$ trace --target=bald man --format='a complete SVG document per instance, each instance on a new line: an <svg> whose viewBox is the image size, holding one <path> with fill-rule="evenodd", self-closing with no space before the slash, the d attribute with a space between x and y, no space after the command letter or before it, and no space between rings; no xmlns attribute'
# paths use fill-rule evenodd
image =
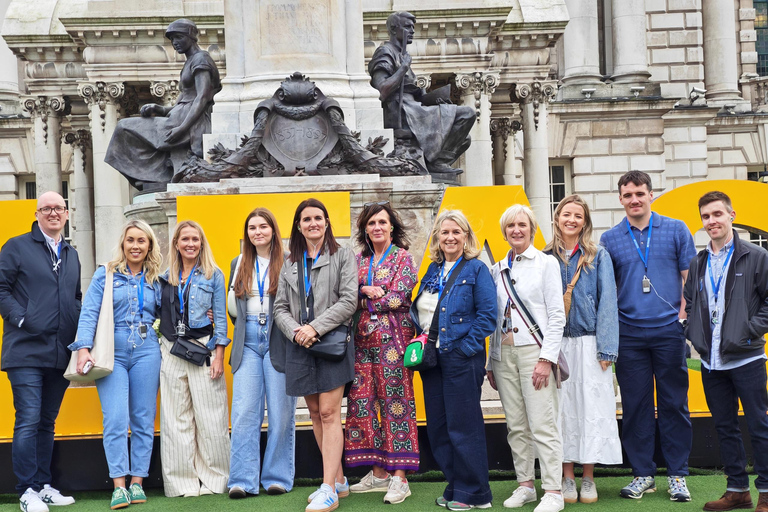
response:
<svg viewBox="0 0 768 512"><path fill-rule="evenodd" d="M51 463L54 440L54 426L68 382L62 377L70 356L66 346L74 341L81 306L80 267L77 251L61 236L69 214L63 197L56 192L46 192L39 197L31 232L9 239L0 251L0 314L4 320L0 369L6 372L12 388L15 412L15 420L12 453L13 468L18 480L16 489L20 497L21 510L28 512L47 512L49 505L67 505L75 502L72 497L64 496L52 486Z"/></svg>

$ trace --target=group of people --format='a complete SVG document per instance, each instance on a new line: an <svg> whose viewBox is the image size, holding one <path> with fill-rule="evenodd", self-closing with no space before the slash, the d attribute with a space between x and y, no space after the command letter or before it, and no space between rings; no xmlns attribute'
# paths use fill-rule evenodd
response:
<svg viewBox="0 0 768 512"><path fill-rule="evenodd" d="M387 201L365 204L357 221L357 255L336 241L326 206L316 199L306 199L296 208L286 254L275 216L259 207L245 219L241 254L231 262L228 289L201 226L190 220L176 225L163 273L159 242L146 222L132 220L124 227L113 259L96 271L81 308L77 252L60 236L68 215L61 195L47 192L40 197L32 232L10 240L0 253L0 311L4 319L2 366L12 384L16 414L12 457L23 511L36 512L75 502L49 485L53 426L67 384L61 375L70 350L77 352L77 372L87 372L105 289L111 289L114 315L114 371L96 382L104 416L103 443L114 488L111 509L147 501L141 484L149 472L157 392L161 390L161 460L166 496L192 496L228 492L230 498L290 492L294 482L295 401L304 396L323 463L323 484L308 497L306 512L331 512L350 493L383 492L385 503L402 503L411 493L407 475L419 469L419 444L412 373L403 359L410 340L424 332L434 359L420 369L431 452L448 482L435 504L455 511L492 507L487 451L481 396L486 377L502 401L518 485L502 505L512 509L539 500L534 512L559 512L566 503L598 501L593 466L622 464L622 447L634 477L619 495L635 500L655 490L655 433L657 422L671 501L691 501L685 479L693 434L687 407L686 337L702 357L704 390L717 430L729 486L721 499L703 505L714 512L752 507L744 448L737 417L740 399L751 435L760 498L755 512L768 512L768 400L763 336L768 330L768 252L737 237L731 200L721 192L709 192L698 201L701 218L711 242L697 256L691 234L682 222L651 212L652 186L649 175L631 170L617 182L626 217L595 243L589 205L577 195L566 196L555 209L552 239L542 252L532 246L538 223L530 207L515 203L502 214L499 227L510 251L489 269L479 258L480 244L467 218L458 210L442 211L435 220L428 241L429 266L420 284L405 223ZM234 325L230 364L234 375L230 439L223 371L227 313ZM205 365L176 357L181 341L204 347ZM622 392L622 439L618 439L612 365ZM343 465L371 470L352 486L344 475ZM267 443L262 461L260 442L266 404L268 419ZM534 487L536 457L541 468L541 500ZM582 465L581 485L577 488L574 465ZM347 397L346 421L341 422L342 398Z"/></svg>

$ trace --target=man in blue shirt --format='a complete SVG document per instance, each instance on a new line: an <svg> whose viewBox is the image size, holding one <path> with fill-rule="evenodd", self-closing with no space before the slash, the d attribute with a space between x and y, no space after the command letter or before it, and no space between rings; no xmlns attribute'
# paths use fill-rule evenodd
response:
<svg viewBox="0 0 768 512"><path fill-rule="evenodd" d="M758 475L754 483L760 494L756 512L768 512L768 401L765 342L763 337L768 329L768 252L756 245L741 241L732 226L736 215L729 197L720 191L706 193L699 201L699 209L703 225L712 242L691 261L689 275L685 285L684 294L689 321L686 334L701 356L704 392L717 430L722 462L727 479L727 490L720 499L706 503L703 510L718 512L752 507L746 465L747 461L738 419L738 401L741 401L751 438L754 458L754 468Z"/></svg>
<svg viewBox="0 0 768 512"><path fill-rule="evenodd" d="M685 310L681 307L683 282L687 275L690 261L696 252L692 236L683 222L651 212L653 195L650 175L639 171L629 171L618 180L619 197L627 216L602 236L601 243L611 255L617 284L619 317L619 352L616 364L616 374L622 397L622 442L635 477L619 494L625 498L640 499L645 492L654 492L656 467L654 461L656 421L654 407L654 381L656 393L661 449L667 464L670 500L687 503L691 498L685 480L692 440L692 430L687 404L688 374L685 356L686 345L683 327L679 320L685 318Z"/></svg>

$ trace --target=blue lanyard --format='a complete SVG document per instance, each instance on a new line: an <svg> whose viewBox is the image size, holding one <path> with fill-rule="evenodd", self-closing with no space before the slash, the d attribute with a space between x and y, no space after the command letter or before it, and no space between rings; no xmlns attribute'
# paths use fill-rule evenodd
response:
<svg viewBox="0 0 768 512"><path fill-rule="evenodd" d="M267 275L268 264L266 269L263 281L260 277L260 268L258 259L257 255L255 266L256 266L257 282L259 293L260 300L260 304L263 306L264 291L266 279L268 274Z"/></svg>
<svg viewBox="0 0 768 512"><path fill-rule="evenodd" d="M179 276L179 284L177 288L178 295L180 306L180 314L183 319L184 312L184 297L186 292L189 287L191 280L191 278L194 273L196 269L196 265L195 265L189 275L183 288L181 284L182 280L182 275L183 269L180 269Z"/></svg>
<svg viewBox="0 0 768 512"><path fill-rule="evenodd" d="M708 258L707 259L707 264L709 272L710 281L715 299L715 302L717 302L720 287L721 283L725 270L734 251L735 245L734 243L730 248L722 267L721 272L716 283L713 276L710 258L712 254L707 251Z"/></svg>
<svg viewBox="0 0 768 512"><path fill-rule="evenodd" d="M442 264L440 268L439 281L439 285L438 302L440 299L445 285L450 278L451 275L463 258L462 255L455 263L446 276L443 275L445 263L445 260Z"/></svg>
<svg viewBox="0 0 768 512"><path fill-rule="evenodd" d="M374 260L375 255L372 254L370 259L368 273L368 281L367 279L368 286L373 286L372 276L373 278ZM393 246L391 243L376 266L377 269L386 258L391 250Z"/></svg>
<svg viewBox="0 0 768 512"><path fill-rule="evenodd" d="M137 292L138 304L139 320L140 325L143 318L144 296L145 274L143 270L133 277L139 277L139 284ZM131 268L127 267L129 274L133 275Z"/></svg>
<svg viewBox="0 0 768 512"><path fill-rule="evenodd" d="M637 251L643 263L645 268L646 274L648 270L648 265L651 242L652 230L653 214L652 212L649 221L648 233L645 256L644 257L642 253L636 238L635 237L628 219L625 218L626 223L631 237L633 241Z"/></svg>
<svg viewBox="0 0 768 512"><path fill-rule="evenodd" d="M304 273L305 295L308 298L310 293L311 287L311 281L310 270L307 269L306 260L308 256L306 249L304 252L304 258L302 263L304 267ZM312 268L314 268L322 252L318 252L317 256L313 259Z"/></svg>

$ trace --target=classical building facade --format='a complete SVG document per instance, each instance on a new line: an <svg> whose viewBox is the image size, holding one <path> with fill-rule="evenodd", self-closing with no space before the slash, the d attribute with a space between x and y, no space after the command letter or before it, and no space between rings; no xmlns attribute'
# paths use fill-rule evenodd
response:
<svg viewBox="0 0 768 512"><path fill-rule="evenodd" d="M552 207L565 193L578 192L589 202L598 234L624 216L617 199L616 180L632 168L650 173L658 192L704 179L756 179L767 174L766 102L768 83L760 75L768 72L768 3L756 0L441 0L427 3L414 0L344 0L347 31L362 30L363 52L348 47L347 61L371 57L377 45L388 39L385 19L393 10L409 10L417 16L416 34L409 50L421 84L428 88L451 84L455 102L474 107L478 114L471 147L459 162L465 185L522 184L548 238ZM4 14L0 59L0 199L33 198L36 190L62 190L73 210L70 234L83 259L83 276L91 275L95 262L108 259L115 227L135 194L123 177L102 161L118 118L136 114L139 104L150 102L173 104L178 94L177 81L183 60L163 37L166 24L178 17L192 18L200 29L200 44L216 59L226 85L220 103L226 106L249 64L238 47L259 27L245 22L253 5L277 6L289 13L304 7L321 8L332 0L158 0L151 2L136 0L0 0ZM371 128L377 121L362 109L348 111L354 128ZM254 104L272 93L264 86L248 100ZM348 74L359 84L360 62ZM313 77L322 89L324 77ZM231 16L239 8L243 16Z"/></svg>

